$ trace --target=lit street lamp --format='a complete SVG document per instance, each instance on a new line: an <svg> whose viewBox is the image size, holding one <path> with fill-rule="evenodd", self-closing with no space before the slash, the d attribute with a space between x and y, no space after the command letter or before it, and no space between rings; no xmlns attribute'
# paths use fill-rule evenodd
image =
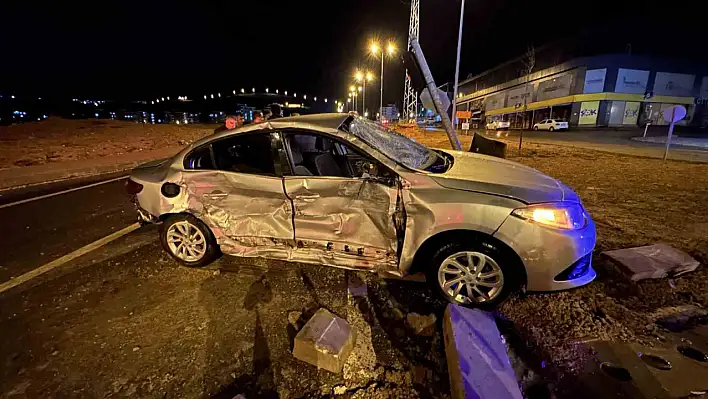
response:
<svg viewBox="0 0 708 399"><path fill-rule="evenodd" d="M384 72L384 60L385 56L384 49L376 43L371 43L370 50L373 55L378 56L380 53L381 59L381 81L380 98L380 102L379 115L382 111L383 107L383 94ZM390 41L387 46L386 51L390 57L396 52L395 46Z"/></svg>

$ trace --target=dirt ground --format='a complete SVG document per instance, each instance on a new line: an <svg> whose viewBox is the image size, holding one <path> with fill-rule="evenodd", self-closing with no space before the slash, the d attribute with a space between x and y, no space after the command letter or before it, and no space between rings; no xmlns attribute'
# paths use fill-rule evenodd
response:
<svg viewBox="0 0 708 399"><path fill-rule="evenodd" d="M708 309L708 219L704 211L708 204L708 165L619 155L583 149L539 144L524 144L522 157L518 152L518 142L502 139L507 143L507 158L535 168L566 183L577 192L596 223L598 240L593 264L599 277L589 286L565 292L514 297L502 306L499 313L510 322L532 353L538 372L554 377L577 373L584 359L582 343L597 339L660 345L668 332L655 324L656 314L670 307L692 305ZM688 253L702 263L698 270L677 278L644 281L629 283L601 253L607 250L660 243L667 243ZM430 147L451 148L445 133L423 131L411 128L400 131ZM460 136L463 148L469 148L471 136ZM545 370L541 370L541 362L545 362Z"/></svg>
<svg viewBox="0 0 708 399"><path fill-rule="evenodd" d="M214 126L198 125L155 125L123 121L99 119L93 120L76 120L57 118L51 118L38 122L32 122L0 127L0 168L18 167L50 163L58 163L66 161L100 158L132 152L183 146L187 143L198 139L213 131Z"/></svg>

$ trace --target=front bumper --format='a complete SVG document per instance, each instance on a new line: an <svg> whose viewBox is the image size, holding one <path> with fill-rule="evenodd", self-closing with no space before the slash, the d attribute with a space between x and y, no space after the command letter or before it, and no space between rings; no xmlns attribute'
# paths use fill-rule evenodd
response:
<svg viewBox="0 0 708 399"><path fill-rule="evenodd" d="M527 273L527 291L553 291L573 288L588 284L596 277L596 273L592 267L591 262L592 253L596 242L596 232L594 222L588 216L588 223L585 228L574 231L551 229L510 215L494 235L514 250L522 260Z"/></svg>

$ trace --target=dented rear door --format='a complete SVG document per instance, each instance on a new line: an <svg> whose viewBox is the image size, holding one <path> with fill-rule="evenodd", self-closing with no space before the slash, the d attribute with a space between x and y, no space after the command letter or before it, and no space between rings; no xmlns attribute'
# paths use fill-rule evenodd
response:
<svg viewBox="0 0 708 399"><path fill-rule="evenodd" d="M284 183L287 196L293 201L295 237L300 254L294 257L304 261L311 261L338 266L357 268L377 268L389 270L397 268L398 260L397 254L398 242L394 220L397 204L399 189L364 178L352 178L309 176L305 177L285 177Z"/></svg>
<svg viewBox="0 0 708 399"><path fill-rule="evenodd" d="M275 133L262 131L239 134L211 143L212 155L218 170L184 173L184 179L189 197L189 211L197 216L210 226L223 252L231 255L246 256L265 256L287 259L293 244L292 206L283 189L282 174L279 169L277 151L280 144Z"/></svg>

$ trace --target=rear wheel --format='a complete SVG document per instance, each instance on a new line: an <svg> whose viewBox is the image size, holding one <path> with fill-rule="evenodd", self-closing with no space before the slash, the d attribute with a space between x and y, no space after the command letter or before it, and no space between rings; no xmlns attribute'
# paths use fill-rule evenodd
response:
<svg viewBox="0 0 708 399"><path fill-rule="evenodd" d="M550 127L549 130L549 132L553 132L555 130L554 127Z"/></svg>
<svg viewBox="0 0 708 399"><path fill-rule="evenodd" d="M215 239L211 231L203 222L191 215L172 215L163 224L160 233L162 246L170 255L182 264L189 267L202 267L207 265L217 259L221 254Z"/></svg>
<svg viewBox="0 0 708 399"><path fill-rule="evenodd" d="M464 243L453 242L442 247L432 257L432 266L428 271L427 279L434 289L450 302L470 307L493 308L497 306L507 299L512 292L519 288L523 271L512 257L505 254L491 243L481 239L478 243Z"/></svg>

